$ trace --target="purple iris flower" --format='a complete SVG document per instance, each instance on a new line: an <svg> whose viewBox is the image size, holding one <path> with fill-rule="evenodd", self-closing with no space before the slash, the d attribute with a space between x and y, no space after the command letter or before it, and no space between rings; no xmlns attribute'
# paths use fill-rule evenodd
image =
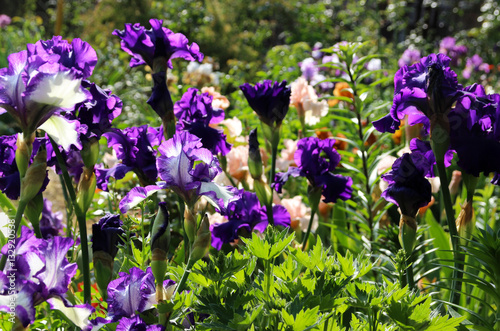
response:
<svg viewBox="0 0 500 331"><path fill-rule="evenodd" d="M86 127L85 134L82 138L87 140L91 138L95 138L99 139L103 134L111 129L111 124L114 119L121 114L123 104L120 98L113 94L112 94L110 90L101 88L94 83L83 81L81 85L88 90L90 95L89 99L77 107L77 118L81 125Z"/></svg>
<svg viewBox="0 0 500 331"><path fill-rule="evenodd" d="M165 327L160 325L149 325L144 322L139 316L133 316L135 317L127 318L125 317L121 319L119 323L116 328L116 331L161 331L165 330Z"/></svg>
<svg viewBox="0 0 500 331"><path fill-rule="evenodd" d="M274 187L278 193L281 193L283 186L290 176L295 177L299 176L306 177L312 187L321 187L324 198L323 202L335 202L337 199L346 200L350 198L352 193L352 178L333 174L340 161L341 157L334 147L335 139L327 139L323 140L313 137L300 139L297 145L297 150L294 155L294 160L298 167L290 167L287 172L276 174Z"/></svg>
<svg viewBox="0 0 500 331"><path fill-rule="evenodd" d="M155 284L155 280L150 267L145 271L133 266L128 273L124 272L119 273L119 278L110 282L108 286L108 314L116 321L123 317L129 318L135 316L137 312L142 312L151 308L156 302L155 296L156 292Z"/></svg>
<svg viewBox="0 0 500 331"><path fill-rule="evenodd" d="M471 174L477 177L482 173L486 175L492 172L496 173L500 172L500 95L496 94L490 95L486 95L483 87L479 85L475 84L464 89L468 94L457 103L453 112L449 114L450 122L450 148L456 151L458 158L457 164L467 173Z"/></svg>
<svg viewBox="0 0 500 331"><path fill-rule="evenodd" d="M171 59L176 58L182 58L189 61L203 61L203 54L199 51L199 47L195 42L188 46L188 39L182 33L175 33L168 29L162 26L164 20L152 19L149 21L152 28L148 30L138 23L134 24L127 23L124 30L114 30L113 34L121 38L121 46L123 50L132 56L130 63L131 67L147 64L153 68L153 59L160 57L164 57L168 63L168 67L172 69Z"/></svg>
<svg viewBox="0 0 500 331"><path fill-rule="evenodd" d="M94 309L89 305L72 306L66 298L66 293L72 278L76 273L77 267L76 263L69 263L66 257L67 252L73 245L73 239L56 236L49 239L36 238L32 230L22 226L20 237L15 240L16 253L15 264L0 272L0 278L5 280L5 276L15 275L16 289L16 304L15 313L25 328L35 320L35 306L47 301L55 309L60 310L80 328L86 329L90 327L88 318ZM10 312L9 301L10 301L9 284L0 281L3 285L0 289L0 311ZM1 253L6 255L10 248L8 244L2 248Z"/></svg>
<svg viewBox="0 0 500 331"><path fill-rule="evenodd" d="M233 188L229 187L222 187L212 181L222 170L216 156L202 145L201 139L185 131L181 132L177 132L172 139L162 143L159 148L161 154L157 161L157 165L160 177L165 182L161 184L162 187L169 188L181 196L188 206L192 206L198 199L200 195L203 195L210 201L220 210L225 210L229 201L233 199Z"/></svg>
<svg viewBox="0 0 500 331"><path fill-rule="evenodd" d="M381 119L372 123L379 132L389 132L393 133L399 128L400 122L407 114L408 117L408 124L413 125L418 123L422 123L426 132L430 133L430 120L434 114L442 114L449 110L452 105L462 94L462 87L457 81L457 76L449 67L450 58L442 54L432 54L421 59L420 62L413 65L400 68L396 74L394 80L395 90L393 104L389 114ZM434 93L439 93L439 96L434 96Z"/></svg>
<svg viewBox="0 0 500 331"><path fill-rule="evenodd" d="M119 215L112 214L108 214L101 218L99 222L92 225L92 232L93 236L92 241L92 248L93 252L99 251L103 251L109 254L113 258L115 257L118 251L118 244L123 243L123 241L120 236L126 235L122 227L123 223L120 219Z"/></svg>
<svg viewBox="0 0 500 331"><path fill-rule="evenodd" d="M0 190L7 195L10 199L15 200L19 198L20 194L20 176L15 157L15 152L17 148L16 142L18 138L17 139L17 134L10 136L0 136L0 160L2 160L0 167ZM30 162L32 162L41 145L47 143L44 138L36 138L33 144L33 149ZM46 176L44 183L41 189L41 193L44 191L49 181L48 176Z"/></svg>
<svg viewBox="0 0 500 331"><path fill-rule="evenodd" d="M161 131L158 129L144 125L140 127L133 127L122 130L112 128L107 132L103 134L108 140L108 146L113 148L117 154L117 158L123 162L109 169L105 168L101 165L96 166L96 170L97 184L100 189L107 190L107 185L111 176L117 179L121 179L130 171L134 171L138 176L141 182L147 184L153 183L156 181L158 174L156 167L156 157L157 153L154 147L159 145L161 140Z"/></svg>
<svg viewBox="0 0 500 331"><path fill-rule="evenodd" d="M272 127L276 126L280 126L289 109L291 89L286 86L286 80L280 83L269 80L266 80L262 83L258 83L254 86L247 83L240 86L250 106L257 114L262 122Z"/></svg>
<svg viewBox="0 0 500 331"><path fill-rule="evenodd" d="M212 246L220 250L223 244L232 242L242 234L250 234L254 229L262 233L268 225L266 206L261 205L256 194L251 192L240 191L241 198L235 201L229 203L225 216L229 221L211 226L212 240ZM289 214L285 207L276 204L273 208L273 213L274 225L289 227L291 222Z"/></svg>
<svg viewBox="0 0 500 331"><path fill-rule="evenodd" d="M410 143L410 149L412 152L416 152L420 153L425 156L425 158L429 161L430 165L429 170L425 175L425 177L435 177L434 166L436 164L436 160L429 141L423 141L417 138L413 138ZM445 153L444 161L445 167L450 167L453 156L454 150L450 149Z"/></svg>
<svg viewBox="0 0 500 331"><path fill-rule="evenodd" d="M159 176L163 181L159 182L155 185L134 188L124 197L120 203L120 211L124 213L131 208L149 196L162 189L168 188L172 190L180 196L188 206L193 206L201 195L214 205L217 210L225 211L229 202L237 197L234 196L234 188L230 187L222 187L212 181L222 170L219 164L217 157L208 150L202 147L201 139L193 135L186 131L176 132L172 138L162 143L158 149L161 154L156 163L158 170Z"/></svg>
<svg viewBox="0 0 500 331"><path fill-rule="evenodd" d="M457 66L461 57L465 56L467 52L467 47L463 45L456 45L456 38L448 36L443 39L440 44L439 52L448 56L451 60L451 66Z"/></svg>
<svg viewBox="0 0 500 331"><path fill-rule="evenodd" d="M394 203L399 206L403 215L414 217L417 213L419 208L426 206L431 201L432 191L431 185L425 176L429 171L431 164L423 154L416 152L410 154L406 153L395 161L390 172L382 175L382 179L389 183L388 188L380 195L388 201Z"/></svg>
<svg viewBox="0 0 500 331"><path fill-rule="evenodd" d="M39 223L40 229L41 234L44 239L49 239L55 236L59 236L64 228L63 219L63 215L60 211L53 213L52 210L52 202L49 200L44 198L44 203L42 211L42 215Z"/></svg>
<svg viewBox="0 0 500 331"><path fill-rule="evenodd" d="M81 87L81 82L90 75L97 61L96 53L89 45L76 37L71 44L59 37L55 37L50 40L27 45L27 50L12 54L8 56L9 67L0 69L0 113L9 112L21 128L26 138L39 128L44 130L60 145L67 149L72 145L79 145L77 131L78 121L70 121L59 115L63 111L74 111L74 105L87 100L87 92Z"/></svg>
<svg viewBox="0 0 500 331"><path fill-rule="evenodd" d="M180 131L184 130L189 132L200 138L204 148L208 149L214 154L220 153L225 156L231 149L231 145L226 140L226 136L222 130L216 129L210 126L210 124L216 124L221 122L224 118L224 111L221 109L212 109L212 100L214 98L207 93L198 94L197 88L189 88L179 101L174 104L174 113L178 120L176 130Z"/></svg>

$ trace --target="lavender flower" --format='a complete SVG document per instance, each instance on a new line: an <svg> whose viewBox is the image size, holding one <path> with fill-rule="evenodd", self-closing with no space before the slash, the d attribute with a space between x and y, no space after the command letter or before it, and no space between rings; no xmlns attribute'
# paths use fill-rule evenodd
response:
<svg viewBox="0 0 500 331"><path fill-rule="evenodd" d="M235 201L229 203L226 214L227 222L218 224L211 226L212 239L211 242L213 247L220 250L223 244L232 242L241 235L247 235L254 230L263 233L269 223L267 217L266 206L261 205L256 193L242 191L240 192L241 198ZM289 213L282 205L275 205L273 208L273 215L274 225L289 227L291 222Z"/></svg>
<svg viewBox="0 0 500 331"><path fill-rule="evenodd" d="M71 44L58 37L49 40L27 45L27 50L12 54L8 57L9 67L0 69L0 115L6 111L10 113L21 128L25 138L30 138L37 128L43 129L60 145L67 149L72 144L78 145L76 130L79 124L75 121L69 121L59 115L63 110L72 111L75 105L86 100L87 95L81 86L81 81L90 75L97 61L96 52L87 44L76 37Z"/></svg>
<svg viewBox="0 0 500 331"><path fill-rule="evenodd" d="M171 63L171 59L176 58L182 58L189 61L203 61L203 55L199 50L198 44L194 43L188 46L188 39L182 33L174 33L170 30L162 26L164 20L152 19L149 21L152 28L148 30L138 23L132 25L129 23L125 24L125 30L114 30L113 34L121 38L121 46L123 50L132 56L130 63L131 67L147 64L153 68L153 59L163 57L167 63L169 68L173 68Z"/></svg>
<svg viewBox="0 0 500 331"><path fill-rule="evenodd" d="M400 68L405 66L409 66L419 62L421 58L421 54L419 50L411 49L406 49L403 53L402 57L398 60L398 64Z"/></svg>
<svg viewBox="0 0 500 331"><path fill-rule="evenodd" d="M221 109L212 109L212 103L213 97L206 93L198 94L197 88L189 88L179 101L175 103L174 108L175 115L179 121L177 123L177 131L185 130L200 138L204 148L206 148L214 154L220 153L225 156L231 149L231 145L226 140L226 136L223 132L210 126L210 124L219 124L224 118L224 111Z"/></svg>
<svg viewBox="0 0 500 331"><path fill-rule="evenodd" d="M286 80L280 83L269 80L266 80L262 83L257 83L254 87L247 83L240 86L249 104L259 117L262 123L264 123L271 127L279 127L287 113L289 108L291 91L290 88L286 87Z"/></svg>
<svg viewBox="0 0 500 331"><path fill-rule="evenodd" d="M334 148L335 140L331 139L320 140L319 138L314 138L310 137L299 140L294 157L297 167L290 167L287 172L276 174L274 187L278 193L281 193L283 186L290 176L295 177L299 176L306 177L312 187L320 188L324 197L324 202L335 202L337 199L346 200L350 198L352 193L352 178L334 174L332 173L339 164L341 157Z"/></svg>
<svg viewBox="0 0 500 331"><path fill-rule="evenodd" d="M3 28L7 26L11 23L11 19L8 15L2 14L0 16L0 28Z"/></svg>

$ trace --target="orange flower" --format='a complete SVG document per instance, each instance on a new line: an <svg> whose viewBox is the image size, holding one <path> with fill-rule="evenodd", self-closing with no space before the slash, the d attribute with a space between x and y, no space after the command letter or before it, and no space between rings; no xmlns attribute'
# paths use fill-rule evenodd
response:
<svg viewBox="0 0 500 331"><path fill-rule="evenodd" d="M335 84L335 87L333 92L334 96L339 97L346 97L352 99L354 99L354 97L350 90L350 87L348 83L344 82L339 82ZM331 108L339 103L339 99L330 99L328 103Z"/></svg>

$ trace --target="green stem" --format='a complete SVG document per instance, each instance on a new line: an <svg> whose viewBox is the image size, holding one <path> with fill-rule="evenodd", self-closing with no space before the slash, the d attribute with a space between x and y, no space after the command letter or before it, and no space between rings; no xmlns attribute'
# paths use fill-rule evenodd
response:
<svg viewBox="0 0 500 331"><path fill-rule="evenodd" d="M63 180L68 192L78 222L80 235L82 256L83 280L84 286L83 290L84 298L84 302L90 304L91 300L90 266L87 234L86 221L86 211L81 210L77 202L76 193L62 156L57 144L49 137L51 143L57 159L60 168L62 172Z"/></svg>
<svg viewBox="0 0 500 331"><path fill-rule="evenodd" d="M317 205L316 207L311 209L311 214L310 219L306 233L302 240L302 249L304 252L306 245L306 243L308 239L311 232L313 221L315 215L318 208Z"/></svg>
<svg viewBox="0 0 500 331"><path fill-rule="evenodd" d="M410 253L409 254L405 252L406 258L406 262L405 260L406 266L406 273L407 283L411 291L412 290L415 288L414 276L413 267L413 255L414 254Z"/></svg>
<svg viewBox="0 0 500 331"><path fill-rule="evenodd" d="M188 261L188 263L178 284L174 291L173 296L172 294L172 299L176 297L175 296L178 292L182 292L183 289L184 291L184 287L191 272L191 267L192 269L193 263L190 261Z"/></svg>
<svg viewBox="0 0 500 331"><path fill-rule="evenodd" d="M454 265L451 288L450 301L454 304L459 304L460 298L461 278L463 275L463 266L460 261L458 234L455 221L455 214L453 208L451 197L448 186L449 186L444 160L437 160L437 168L441 184L441 189L443 197L443 201L447 218L447 222L449 229L452 244L454 259Z"/></svg>
<svg viewBox="0 0 500 331"><path fill-rule="evenodd" d="M268 299L270 304L271 300L271 291L273 280L273 263L269 260L265 260L267 261L264 261L265 270L264 275L264 293Z"/></svg>
<svg viewBox="0 0 500 331"><path fill-rule="evenodd" d="M142 245L141 254L142 266L145 266L145 243L144 223L144 204L142 203L140 207L141 209L141 240Z"/></svg>

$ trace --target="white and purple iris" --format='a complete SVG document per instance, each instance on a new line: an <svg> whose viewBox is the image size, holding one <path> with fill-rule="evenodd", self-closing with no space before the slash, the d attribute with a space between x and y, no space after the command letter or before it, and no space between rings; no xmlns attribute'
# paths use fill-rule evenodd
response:
<svg viewBox="0 0 500 331"><path fill-rule="evenodd" d="M20 237L16 239L16 257L14 266L8 266L5 271L0 271L0 311L11 312L9 304L12 297L11 288L11 279L15 282L16 293L15 304L15 314L25 328L35 320L35 306L47 301L53 309L62 311L77 326L83 329L90 329L88 318L94 309L89 305L72 305L65 297L72 278L76 274L77 263L69 263L66 257L67 252L73 245L73 239L56 236L49 239L36 238L32 230L23 226ZM2 255L8 254L9 248L6 244L1 251ZM7 278L13 274L15 278Z"/></svg>
<svg viewBox="0 0 500 331"><path fill-rule="evenodd" d="M225 211L229 202L235 198L234 193L234 188L220 186L212 181L222 170L216 156L202 145L201 139L187 131L177 132L171 139L162 143L158 149L161 154L156 163L159 175L162 180L155 185L151 185L144 187L137 187L131 190L122 200L119 205L121 213L124 213L154 193L162 189L169 188L180 196L188 206L193 206L200 196L204 196L218 211Z"/></svg>
<svg viewBox="0 0 500 331"><path fill-rule="evenodd" d="M75 121L70 121L59 114L63 111L74 111L74 106L88 99L87 91L81 86L82 80L90 76L97 62L96 52L87 43L75 38L71 44L59 37L53 37L51 40L28 44L26 50L8 55L9 66L0 70L0 114L9 112L20 127L25 137L31 136L38 128L43 130L66 150L72 145L79 145L77 130L79 122Z"/></svg>

